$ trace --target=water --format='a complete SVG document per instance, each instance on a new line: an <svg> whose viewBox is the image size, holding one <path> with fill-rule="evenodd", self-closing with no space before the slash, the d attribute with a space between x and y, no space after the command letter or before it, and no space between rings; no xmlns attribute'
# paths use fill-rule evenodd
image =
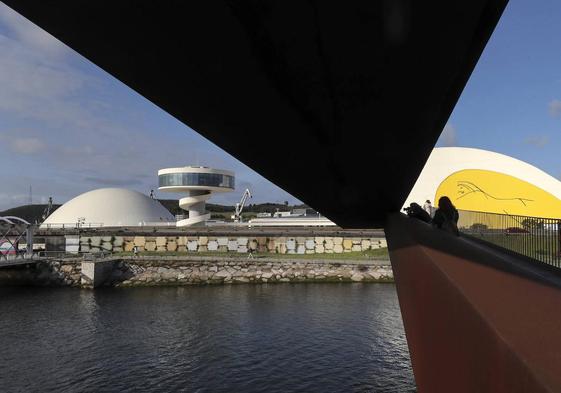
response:
<svg viewBox="0 0 561 393"><path fill-rule="evenodd" d="M395 288L392 284L265 284L228 286L106 289L92 291L68 289L0 288L0 390L4 392L107 392L171 392L409 392L415 389Z"/></svg>

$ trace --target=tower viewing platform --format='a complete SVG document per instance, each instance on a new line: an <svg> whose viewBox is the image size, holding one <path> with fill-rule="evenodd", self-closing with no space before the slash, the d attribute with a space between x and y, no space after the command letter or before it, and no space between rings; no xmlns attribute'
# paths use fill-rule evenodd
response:
<svg viewBox="0 0 561 393"><path fill-rule="evenodd" d="M210 218L210 213L206 211L205 204L213 192L229 192L235 190L235 177L233 172L229 171L197 166L182 167L162 169L158 171L159 183L159 190L169 192L188 192L188 196L179 200L179 206L183 209L189 211L189 218L177 221L177 227L200 225L204 225L205 221Z"/></svg>

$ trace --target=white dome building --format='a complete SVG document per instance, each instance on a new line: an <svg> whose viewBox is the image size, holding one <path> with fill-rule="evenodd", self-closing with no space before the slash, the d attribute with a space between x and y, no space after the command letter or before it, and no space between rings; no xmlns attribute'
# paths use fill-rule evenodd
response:
<svg viewBox="0 0 561 393"><path fill-rule="evenodd" d="M41 224L41 228L75 227L79 225L83 227L95 227L99 226L110 227L154 225L175 225L175 218L168 210L157 201L139 192L120 188L104 188L87 192L72 199L60 207Z"/></svg>

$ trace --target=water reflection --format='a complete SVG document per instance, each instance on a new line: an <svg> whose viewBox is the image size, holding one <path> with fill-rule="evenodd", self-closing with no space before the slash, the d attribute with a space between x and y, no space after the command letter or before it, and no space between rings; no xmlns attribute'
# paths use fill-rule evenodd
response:
<svg viewBox="0 0 561 393"><path fill-rule="evenodd" d="M0 323L3 334L1 340L5 356L0 357L0 375L3 391L159 391L244 392L259 391L278 392L373 391L378 392L413 391L414 387L407 348L394 287L388 284L279 284L199 287L112 289L89 291L61 289L2 288L0 308L4 317Z"/></svg>

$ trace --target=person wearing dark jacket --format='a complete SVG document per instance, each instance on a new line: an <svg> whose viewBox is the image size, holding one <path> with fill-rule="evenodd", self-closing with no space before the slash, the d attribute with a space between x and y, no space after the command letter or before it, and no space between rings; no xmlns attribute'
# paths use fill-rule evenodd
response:
<svg viewBox="0 0 561 393"><path fill-rule="evenodd" d="M459 236L459 231L457 225L459 218L459 214L457 210L452 203L450 199L446 196L442 196L438 202L438 208L435 213L432 221L433 225L440 229L445 230Z"/></svg>

